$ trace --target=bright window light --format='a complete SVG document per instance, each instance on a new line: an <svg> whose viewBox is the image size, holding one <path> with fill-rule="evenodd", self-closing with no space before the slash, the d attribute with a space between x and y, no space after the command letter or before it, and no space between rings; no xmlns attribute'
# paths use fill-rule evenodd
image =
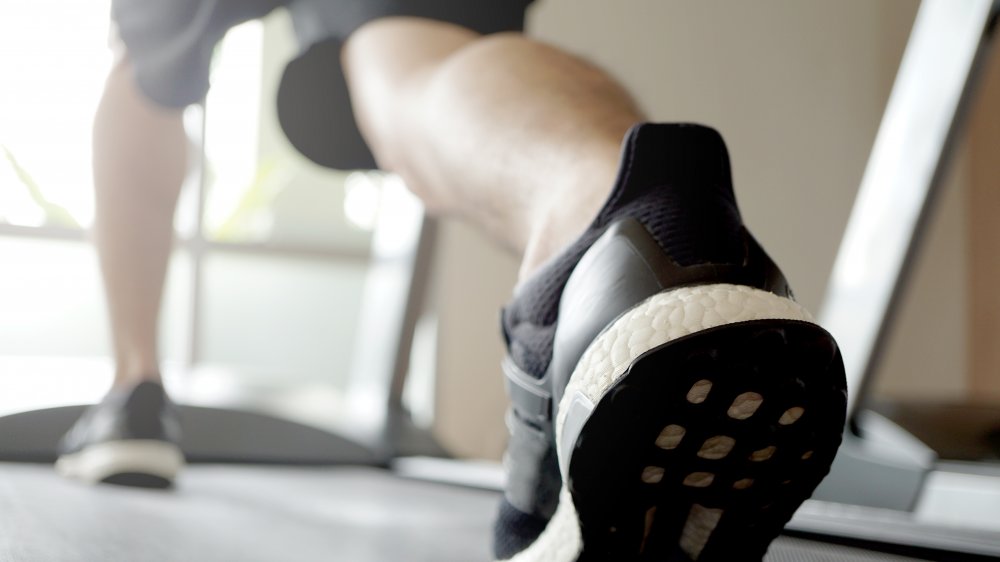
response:
<svg viewBox="0 0 1000 562"><path fill-rule="evenodd" d="M367 264L357 256L371 245L371 228L381 204L384 178L374 175L354 193L352 223L343 209L345 173L323 169L293 151L276 122L274 94L284 64L297 50L287 15L279 10L264 22L252 21L231 30L214 54L210 91L204 110L194 106L185 113L185 125L193 139L192 155L201 148L197 141L204 126L205 173L189 175L175 219L179 239L167 282L160 334L162 369L171 391L183 399L210 404L254 392L271 397L323 387L334 396L346 380ZM0 279L0 415L24 409L94 401L105 391L113 371L104 297L95 253L84 238L63 229L89 229L93 224L92 123L113 60L109 45L110 1L34 0L3 3L0 9L0 265L6 264ZM230 242L238 253L203 242ZM200 222L197 213L201 195L206 197ZM269 340L267 346L246 344Z"/></svg>
<svg viewBox="0 0 1000 562"><path fill-rule="evenodd" d="M93 215L91 168L91 128L93 117L111 61L108 45L110 3L106 0L77 1L71 0L34 0L29 2L5 2L0 10L0 172L0 221L28 226L89 226Z"/></svg>
<svg viewBox="0 0 1000 562"><path fill-rule="evenodd" d="M247 187L254 185L258 172L258 156L262 82L261 56L263 27L259 21L252 21L232 29L216 53L213 66L212 85L206 104L206 159L210 184L205 219L209 231L227 231L233 216L254 203ZM260 230L269 231L268 224Z"/></svg>

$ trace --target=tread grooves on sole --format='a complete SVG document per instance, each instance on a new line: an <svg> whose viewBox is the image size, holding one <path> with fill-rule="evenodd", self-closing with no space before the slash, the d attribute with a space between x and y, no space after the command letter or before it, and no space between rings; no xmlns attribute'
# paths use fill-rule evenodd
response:
<svg viewBox="0 0 1000 562"><path fill-rule="evenodd" d="M736 442L733 438L726 436L714 436L704 441L702 446L697 455L702 458L712 460L717 460L725 458L733 448Z"/></svg>
<svg viewBox="0 0 1000 562"><path fill-rule="evenodd" d="M643 538L639 548L639 552L640 554L644 553L648 539L650 535L655 519L655 515L657 510L657 506L653 506L646 511L644 526Z"/></svg>
<svg viewBox="0 0 1000 562"><path fill-rule="evenodd" d="M780 425L787 426L796 423L803 414L805 410L801 407L796 406L788 409L782 415L778 422Z"/></svg>
<svg viewBox="0 0 1000 562"><path fill-rule="evenodd" d="M687 560L724 560L723 550L739 545L738 559L755 559L766 547L829 469L843 428L843 393L827 380L838 375L816 367L800 349L802 343L826 334L814 325L789 321L764 321L726 326L667 344L640 357L613 387L615 401L600 401L584 426L571 457L570 486L583 529L603 528L586 524L586 520L634 521L631 532L621 523L614 539L583 532L584 560L641 559L659 560L672 550ZM756 355L768 357L766 370L750 358L749 346L761 344L753 336L760 328L775 331L780 324L782 338L771 336L763 340L781 343ZM686 358L710 354L717 358L709 393L703 366L696 368ZM585 465L603 466L600 472L584 470ZM631 549L622 546L633 536Z"/></svg>
<svg viewBox="0 0 1000 562"><path fill-rule="evenodd" d="M694 560L698 560L720 520L723 514L723 509L710 509L695 503L691 508L680 537L679 544L682 550Z"/></svg>
<svg viewBox="0 0 1000 562"><path fill-rule="evenodd" d="M685 428L676 424L672 424L665 427L658 436L655 443L659 448L667 450L676 448L681 442L686 432Z"/></svg>
<svg viewBox="0 0 1000 562"><path fill-rule="evenodd" d="M686 397L687 401L693 404L702 404L707 398L711 391L713 384L711 380L703 379L694 383L691 387Z"/></svg>
<svg viewBox="0 0 1000 562"><path fill-rule="evenodd" d="M742 420L748 419L754 415L761 405L764 399L758 392L745 392L736 397L726 414L733 419Z"/></svg>
<svg viewBox="0 0 1000 562"><path fill-rule="evenodd" d="M775 536L828 471L840 442L846 411L846 387L841 356L830 334L811 322L811 316L795 302L764 291L733 285L710 285L673 289L647 299L617 319L588 347L573 373L556 410L555 434L564 480L556 513L540 537L511 562L702 561L760 559ZM567 424L570 405L583 398L594 407ZM705 442L724 436L734 441L725 455ZM738 415L750 414L740 420L728 414L739 396L749 395ZM777 423L796 406L804 411L791 425ZM709 311L688 323L685 315L700 306ZM685 485L685 480L697 472L703 487ZM650 332L648 340L631 335Z"/></svg>

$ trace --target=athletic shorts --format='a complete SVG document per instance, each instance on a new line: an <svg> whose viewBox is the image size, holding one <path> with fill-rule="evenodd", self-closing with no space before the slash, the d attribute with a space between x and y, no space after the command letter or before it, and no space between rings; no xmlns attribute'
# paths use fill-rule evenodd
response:
<svg viewBox="0 0 1000 562"><path fill-rule="evenodd" d="M374 161L356 127L339 58L341 45L350 33L368 21L387 16L417 16L458 24L484 34L505 31L519 31L523 28L524 12L532 0L112 0L112 14L119 36L125 45L141 91L158 105L180 108L203 100L209 88L209 72L213 50L228 30L241 23L262 17L281 6L289 9L300 46L299 55L287 65L278 91L278 115L284 131L294 146L313 161L333 169L374 168Z"/></svg>

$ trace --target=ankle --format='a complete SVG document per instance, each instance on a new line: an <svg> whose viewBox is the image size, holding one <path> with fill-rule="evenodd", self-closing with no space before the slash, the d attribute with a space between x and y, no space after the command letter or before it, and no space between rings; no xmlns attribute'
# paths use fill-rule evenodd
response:
<svg viewBox="0 0 1000 562"><path fill-rule="evenodd" d="M572 178L564 178L550 189L543 203L539 205L537 213L531 222L532 227L526 243L519 272L519 281L523 282L547 262L561 253L586 231L602 208L613 186L617 163L613 161L582 166Z"/></svg>
<svg viewBox="0 0 1000 562"><path fill-rule="evenodd" d="M134 387L144 382L153 382L162 384L162 378L159 369L154 366L145 366L140 368L136 368L124 369L120 367L116 370L112 386L115 389L126 389Z"/></svg>

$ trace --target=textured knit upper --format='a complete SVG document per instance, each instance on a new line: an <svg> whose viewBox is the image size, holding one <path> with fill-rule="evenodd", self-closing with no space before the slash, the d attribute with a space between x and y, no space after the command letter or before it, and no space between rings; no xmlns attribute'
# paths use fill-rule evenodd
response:
<svg viewBox="0 0 1000 562"><path fill-rule="evenodd" d="M733 192L728 154L721 136L713 129L697 125L672 125L647 124L633 127L625 139L618 178L608 199L594 221L579 239L519 288L513 299L504 310L503 323L511 357L524 371L536 377L543 377L550 360L560 298L567 280L582 256L609 225L618 219L632 217L644 225L673 261L683 266L707 263L738 263L743 257L742 223Z"/></svg>
<svg viewBox="0 0 1000 562"><path fill-rule="evenodd" d="M162 441L177 444L180 440L180 427L176 410L160 383L145 381L131 388L109 392L101 402L88 408L61 441L59 450L63 454L76 452L88 446L106 442L137 439Z"/></svg>
<svg viewBox="0 0 1000 562"><path fill-rule="evenodd" d="M592 224L575 242L521 286L503 312L503 327L510 358L521 371L539 380L552 397L562 391L551 387L558 377L547 375L551 361L560 304L566 284L581 258L612 224L627 218L634 219L648 232L670 260L683 268L705 264L743 266L749 242L733 194L729 158L720 134L704 126L644 124L631 128L624 141L619 172L608 198ZM497 559L506 559L532 544L557 508L561 480L555 447L552 423L520 411L525 406L515 399L507 420L511 433L507 454L508 484L495 527L494 552Z"/></svg>

